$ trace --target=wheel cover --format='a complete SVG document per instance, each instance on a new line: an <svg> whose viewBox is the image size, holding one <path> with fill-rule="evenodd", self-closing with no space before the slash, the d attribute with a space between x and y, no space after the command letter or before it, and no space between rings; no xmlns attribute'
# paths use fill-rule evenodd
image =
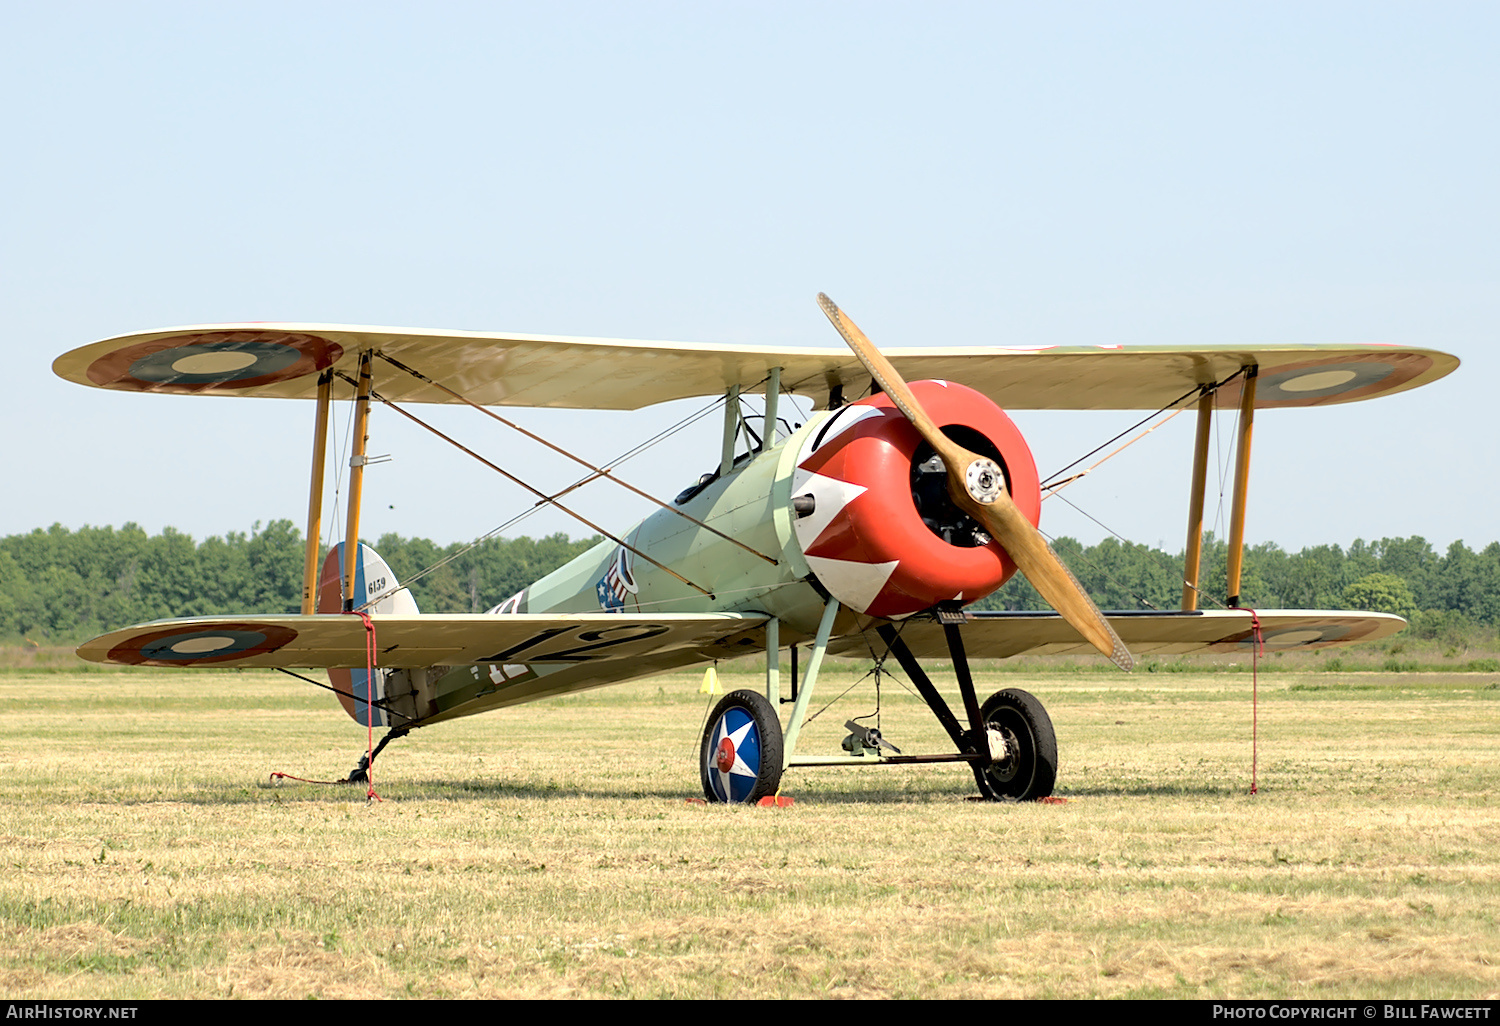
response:
<svg viewBox="0 0 1500 1026"><path fill-rule="evenodd" d="M744 708L734 707L725 711L715 724L709 749L709 765L704 767L705 778L718 800L727 803L742 803L747 801L761 774L761 742L760 733L750 712Z"/></svg>

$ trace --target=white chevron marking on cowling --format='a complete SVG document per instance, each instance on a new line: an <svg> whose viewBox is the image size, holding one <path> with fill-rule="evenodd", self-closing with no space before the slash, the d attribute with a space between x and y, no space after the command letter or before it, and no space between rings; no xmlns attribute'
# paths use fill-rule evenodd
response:
<svg viewBox="0 0 1500 1026"><path fill-rule="evenodd" d="M865 419L890 415L900 416L895 410L867 405L853 404L844 407L834 413L825 427L813 432L799 456L799 463L803 461L813 452L826 446ZM815 449L813 445L814 440L819 440Z"/></svg>
<svg viewBox="0 0 1500 1026"><path fill-rule="evenodd" d="M808 516L793 521L799 544L804 552L811 547L829 524L842 513L847 505L868 489L864 486L857 485L839 479L804 471L799 468L794 476L793 496L812 494L815 502L814 512Z"/></svg>
<svg viewBox="0 0 1500 1026"><path fill-rule="evenodd" d="M808 564L827 591L844 604L862 613L866 611L876 598L898 565L899 559L877 564L812 556L806 556Z"/></svg>

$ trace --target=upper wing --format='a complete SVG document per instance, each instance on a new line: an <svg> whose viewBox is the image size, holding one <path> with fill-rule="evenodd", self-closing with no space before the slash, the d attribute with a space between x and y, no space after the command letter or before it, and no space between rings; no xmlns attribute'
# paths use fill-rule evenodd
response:
<svg viewBox="0 0 1500 1026"><path fill-rule="evenodd" d="M1106 618L1131 651L1137 655L1190 653L1204 651L1249 653L1254 644L1252 614L1247 610L1106 613ZM969 658L1002 658L1020 655L1093 654L1097 651L1056 613L1046 612L975 612L963 629L963 643ZM1384 613L1284 610L1258 613L1265 649L1273 652L1340 645L1392 636L1407 624L1402 618ZM917 656L946 658L949 652L944 632L936 622L912 620L901 626L901 638ZM838 651L849 653L869 650L862 639L841 639Z"/></svg>
<svg viewBox="0 0 1500 1026"><path fill-rule="evenodd" d="M728 658L746 649L739 639L764 624L765 616L728 613L640 615L598 613L578 615L372 615L376 666L391 669L486 663L585 665L602 667L625 659L646 668L618 677L603 669L590 686L653 672L658 661L666 668L681 665L684 654L696 659ZM100 635L77 648L80 657L97 662L176 667L365 668L369 638L363 619L353 615L319 614L258 617L205 617L155 621Z"/></svg>
<svg viewBox="0 0 1500 1026"><path fill-rule="evenodd" d="M133 391L312 399L320 373L330 368L352 380L360 351L375 349L480 404L595 409L637 409L669 400L717 394L736 384L746 391L763 391L770 370L781 367L783 387L823 401L835 387L857 395L869 385L869 376L846 348L783 348L304 324L249 323L184 327L119 336L75 349L53 362L55 373L78 384ZM1257 408L1343 403L1403 391L1441 378L1459 366L1456 357L1431 350L1372 344L1249 346L1214 348L1183 346L1063 346L898 348L883 350L902 378L960 380L1009 409L1158 409L1201 385L1223 381L1248 364L1258 366ZM375 360L374 390L394 402L454 402L449 395L384 361ZM1238 381L1219 391L1223 404L1237 401ZM336 398L354 394L349 380L334 379Z"/></svg>

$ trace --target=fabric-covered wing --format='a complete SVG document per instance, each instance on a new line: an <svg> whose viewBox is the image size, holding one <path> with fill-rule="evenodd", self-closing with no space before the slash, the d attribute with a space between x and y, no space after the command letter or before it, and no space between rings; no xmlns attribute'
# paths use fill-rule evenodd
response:
<svg viewBox="0 0 1500 1026"><path fill-rule="evenodd" d="M391 669L493 663L600 666L601 683L631 677L688 662L730 657L760 643L755 637L741 645L741 636L755 634L765 617L730 613L641 615L601 614L585 615L445 615L373 616L378 667ZM141 624L96 637L78 648L80 657L97 662L173 667L364 668L367 664L367 631L361 618L353 615L304 615L186 618ZM626 660L647 668L611 679L604 666Z"/></svg>
<svg viewBox="0 0 1500 1026"><path fill-rule="evenodd" d="M780 366L783 387L824 403L835 387L851 398L868 388L869 375L846 348L782 348L309 324L246 323L182 327L120 336L75 349L53 362L55 374L79 384L121 390L185 394L314 398L319 374L333 368L335 398L349 398L360 350L376 349L479 404L594 409L637 409L665 401L722 393L729 385L760 392L771 369ZM884 353L904 380L951 379L977 389L1006 409L1158 409L1201 385L1224 381L1245 365L1258 366L1257 408L1337 404L1399 392L1442 378L1458 366L1458 359L1442 352L1377 344L1210 346L976 346L884 349ZM395 402L453 402L452 397L381 359L372 365L375 391ZM1239 398L1237 380L1219 391L1220 403L1231 406Z"/></svg>
<svg viewBox="0 0 1500 1026"><path fill-rule="evenodd" d="M216 617L155 621L96 637L77 650L84 659L133 665L193 667L350 668L340 688L346 709L361 724L372 713L378 725L411 727L593 688L738 655L762 646L764 616L729 614L600 615L372 615L377 670L373 677L365 672L369 634L361 617L337 614L232 618Z"/></svg>
<svg viewBox="0 0 1500 1026"><path fill-rule="evenodd" d="M1177 654L1207 651L1249 654L1253 644L1253 622L1248 610L1182 612L1105 613L1107 619L1134 655ZM963 626L963 643L969 658L1003 658L1020 655L1095 654L1095 649L1054 612L978 612ZM1405 627L1406 621L1396 615L1368 612L1283 610L1258 613L1266 652L1334 646L1389 637ZM947 658L949 653L943 629L936 622L912 620L902 626L902 639L918 657ZM843 639L838 650L849 655L868 650L859 639Z"/></svg>

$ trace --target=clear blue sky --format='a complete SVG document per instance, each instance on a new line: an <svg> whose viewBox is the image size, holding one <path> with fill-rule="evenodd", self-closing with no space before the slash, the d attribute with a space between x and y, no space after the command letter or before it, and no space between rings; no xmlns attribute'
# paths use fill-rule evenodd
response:
<svg viewBox="0 0 1500 1026"><path fill-rule="evenodd" d="M1270 412L1258 420L1248 539L1288 546L1412 534L1479 547L1499 537L1493 343L1500 325L1500 5L1482 4L586 3L1 3L0 344L8 365L0 535L57 523L172 525L201 538L277 517L304 520L311 404L109 394L64 383L49 372L56 354L109 334L197 322L293 320L764 344L838 344L812 297L826 290L881 345L1387 341L1445 349L1465 360L1455 376L1419 392L1334 410ZM527 500L489 472L376 411L372 450L397 457L368 475L366 531L466 540L510 518ZM1130 540L1182 545L1192 433L1185 415L1067 495ZM681 413L607 414L522 411L528 425L603 459ZM1129 423L1130 415L1016 414L1047 473ZM634 482L668 497L717 460L712 427L630 467ZM570 479L568 469L455 410L464 438L546 487ZM638 500L596 484L584 508L614 526L647 512ZM1042 527L1093 542L1102 530L1049 501ZM514 533L585 532L559 514L543 514Z"/></svg>

